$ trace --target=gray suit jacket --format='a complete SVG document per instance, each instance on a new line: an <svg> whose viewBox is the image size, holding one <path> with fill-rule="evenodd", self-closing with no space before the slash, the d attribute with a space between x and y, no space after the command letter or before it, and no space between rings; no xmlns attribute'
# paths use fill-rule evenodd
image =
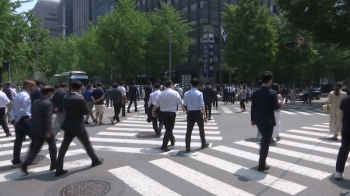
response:
<svg viewBox="0 0 350 196"><path fill-rule="evenodd" d="M45 97L41 97L35 101L33 105L32 120L32 131L34 135L39 135L44 136L46 132L51 132L52 134L52 123L53 105L51 101L47 98Z"/></svg>
<svg viewBox="0 0 350 196"><path fill-rule="evenodd" d="M122 103L123 96L121 91L118 89L113 89L110 93L110 97L114 104L115 103Z"/></svg>
<svg viewBox="0 0 350 196"><path fill-rule="evenodd" d="M87 115L89 112L86 105L84 98L74 93L69 93L65 99L63 101L63 108L65 112L65 118L62 124L61 129L65 131L74 133L79 131L83 131L85 130L84 123L84 115Z"/></svg>

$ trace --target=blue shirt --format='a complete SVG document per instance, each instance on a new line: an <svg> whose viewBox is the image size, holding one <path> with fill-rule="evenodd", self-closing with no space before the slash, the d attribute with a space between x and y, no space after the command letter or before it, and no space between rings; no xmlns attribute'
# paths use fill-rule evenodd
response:
<svg viewBox="0 0 350 196"><path fill-rule="evenodd" d="M91 97L93 90L91 89L86 89L83 94L84 100L87 102L93 102L93 99L92 101Z"/></svg>
<svg viewBox="0 0 350 196"><path fill-rule="evenodd" d="M11 113L12 119L10 120L16 120L14 121L19 122L22 117L25 116L31 116L31 97L28 91L24 90L18 94L14 99L13 107L12 108Z"/></svg>
<svg viewBox="0 0 350 196"><path fill-rule="evenodd" d="M201 110L201 107L204 106L203 94L195 88L192 88L192 89L186 92L184 96L184 102L187 107L187 110L190 111L196 111Z"/></svg>

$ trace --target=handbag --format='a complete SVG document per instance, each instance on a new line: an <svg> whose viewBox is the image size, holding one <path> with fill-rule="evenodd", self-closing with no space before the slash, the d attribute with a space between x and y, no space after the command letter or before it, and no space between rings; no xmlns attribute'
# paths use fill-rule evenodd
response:
<svg viewBox="0 0 350 196"><path fill-rule="evenodd" d="M326 113L330 113L330 104L324 104L323 107L323 111Z"/></svg>

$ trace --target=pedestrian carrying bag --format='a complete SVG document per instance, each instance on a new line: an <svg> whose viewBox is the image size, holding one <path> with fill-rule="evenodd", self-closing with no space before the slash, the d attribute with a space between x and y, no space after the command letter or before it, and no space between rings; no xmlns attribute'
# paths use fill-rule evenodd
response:
<svg viewBox="0 0 350 196"><path fill-rule="evenodd" d="M326 113L330 113L330 104L324 104L323 107L323 111Z"/></svg>

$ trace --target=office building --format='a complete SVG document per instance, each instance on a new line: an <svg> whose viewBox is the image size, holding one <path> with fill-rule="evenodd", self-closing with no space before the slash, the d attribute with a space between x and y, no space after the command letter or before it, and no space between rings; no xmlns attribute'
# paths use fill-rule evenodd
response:
<svg viewBox="0 0 350 196"><path fill-rule="evenodd" d="M119 0L92 0L92 21L95 26L97 23L98 16L103 16L108 12L112 12L114 8L116 3Z"/></svg>
<svg viewBox="0 0 350 196"><path fill-rule="evenodd" d="M58 1L56 0L38 0L33 10L36 17L42 20L42 27L46 29L49 29L50 33L50 36L56 36L60 33L58 33L57 20L57 11Z"/></svg>
<svg viewBox="0 0 350 196"><path fill-rule="evenodd" d="M57 16L58 14L57 22L58 30L59 34L65 37L73 33L73 0L60 0L58 7Z"/></svg>
<svg viewBox="0 0 350 196"><path fill-rule="evenodd" d="M89 26L89 22L92 21L92 0L83 0L85 1L79 0L73 0L73 33L76 35L80 36L84 33L83 32L87 31Z"/></svg>

